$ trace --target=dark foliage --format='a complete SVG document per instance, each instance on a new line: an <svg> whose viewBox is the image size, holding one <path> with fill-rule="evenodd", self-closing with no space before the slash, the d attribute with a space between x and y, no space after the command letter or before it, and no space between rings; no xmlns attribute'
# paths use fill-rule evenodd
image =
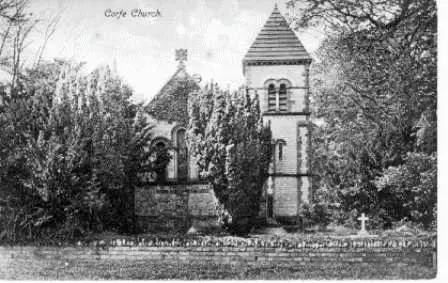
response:
<svg viewBox="0 0 448 283"><path fill-rule="evenodd" d="M437 108L437 17L436 3L432 0L412 1L379 1L375 0L357 1L318 1L310 0L300 5L295 1L287 1L302 11L302 17L295 22L300 26L323 26L329 34L315 55L316 59L311 69L312 85L312 104L315 126L313 138L314 152L313 169L320 174L315 180L315 190L324 192L329 205L337 204L342 213L334 213L341 216L345 215L346 221L356 221L356 216L363 212L372 217L375 226L387 228L397 221L409 220L427 227L435 224L436 198Z"/></svg>
<svg viewBox="0 0 448 283"><path fill-rule="evenodd" d="M212 184L215 193L220 203L229 215L225 213L227 221L226 225L233 233L247 234L254 224L259 211L263 185L267 177L269 163L271 159L271 130L263 124L259 107L258 97L250 98L242 89L238 92L232 93L220 91L217 86L213 84L192 96L190 106L190 121L188 133L188 137L193 153L197 158L201 176Z"/></svg>
<svg viewBox="0 0 448 283"><path fill-rule="evenodd" d="M87 75L83 75L80 70L82 65L75 65L64 62L54 62L21 74L25 78L18 87L3 86L0 96L3 102L0 113L0 176L2 207L0 232L1 240L14 242L38 240L44 238L71 239L106 230L128 233L134 231L134 189L139 183L139 173L154 171L154 164L147 161L153 150L146 150L151 138L150 132L151 128L144 117L140 106L130 102L132 92L108 67L100 68Z"/></svg>

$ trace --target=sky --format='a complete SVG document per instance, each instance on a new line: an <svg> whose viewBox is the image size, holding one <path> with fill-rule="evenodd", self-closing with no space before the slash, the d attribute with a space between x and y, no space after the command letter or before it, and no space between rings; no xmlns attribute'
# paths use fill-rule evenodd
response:
<svg viewBox="0 0 448 283"><path fill-rule="evenodd" d="M135 90L134 101L149 101L161 88L176 70L175 50L181 48L188 49L187 71L191 74L200 74L204 83L213 80L225 88L235 88L244 83L241 60L272 11L276 2L281 12L286 13L284 0L187 0L183 1L163 0L129 0L125 1L109 0L34 0L31 7L33 14L44 21L32 36L28 50L31 59L41 44L46 20L50 19L59 12L61 17L56 31L47 45L44 54L43 59L62 58L86 62L86 68L93 68L103 64L116 65L118 74ZM311 53L317 48L324 35L315 29L297 33L306 49ZM160 17L133 17L129 14L134 9L145 11L160 11ZM118 13L122 10L128 13L125 18L106 17L105 13L108 9Z"/></svg>

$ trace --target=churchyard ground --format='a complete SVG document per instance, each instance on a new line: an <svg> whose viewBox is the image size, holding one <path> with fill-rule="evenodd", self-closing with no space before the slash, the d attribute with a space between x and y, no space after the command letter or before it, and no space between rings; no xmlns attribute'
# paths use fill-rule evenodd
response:
<svg viewBox="0 0 448 283"><path fill-rule="evenodd" d="M144 260L120 261L112 260L67 262L56 259L42 261L33 259L17 259L6 270L2 271L1 279L40 280L91 280L154 279L255 279L277 280L288 279L420 279L428 279L436 277L436 271L429 267L416 265L410 266L403 266L386 263L372 266L364 266L353 264L328 265L324 264L303 266L299 265L252 266L248 265L213 264L205 262L201 263L176 263L159 261L149 262Z"/></svg>

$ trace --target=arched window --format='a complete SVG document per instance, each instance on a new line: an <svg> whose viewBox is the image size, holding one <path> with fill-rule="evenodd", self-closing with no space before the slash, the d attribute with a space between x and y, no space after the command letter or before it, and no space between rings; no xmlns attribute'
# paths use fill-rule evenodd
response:
<svg viewBox="0 0 448 283"><path fill-rule="evenodd" d="M177 159L177 172L178 180L183 181L187 180L188 176L188 154L185 136L186 132L184 128L177 129L176 136Z"/></svg>
<svg viewBox="0 0 448 283"><path fill-rule="evenodd" d="M264 85L267 89L267 111L281 111L283 112L288 111L288 107L289 103L288 98L288 91L291 86L291 82L286 78L282 78L277 80L275 79L268 79Z"/></svg>
<svg viewBox="0 0 448 283"><path fill-rule="evenodd" d="M287 85L283 83L281 85L280 83L279 94L279 111L287 111Z"/></svg>
<svg viewBox="0 0 448 283"><path fill-rule="evenodd" d="M160 141L156 143L156 150L159 151L163 150L167 147L166 146L165 142L161 141Z"/></svg>
<svg viewBox="0 0 448 283"><path fill-rule="evenodd" d="M277 142L277 146L278 160L280 161L284 159L285 155L284 156L285 152L286 142L283 140L278 140Z"/></svg>
<svg viewBox="0 0 448 283"><path fill-rule="evenodd" d="M281 160L283 159L283 144L281 143L279 143L278 148L279 149L278 152L278 159Z"/></svg>
<svg viewBox="0 0 448 283"><path fill-rule="evenodd" d="M268 111L276 111L276 89L274 84L269 84L268 89Z"/></svg>
<svg viewBox="0 0 448 283"><path fill-rule="evenodd" d="M156 139L153 144L153 146L155 149L155 153L154 160L153 160L155 168L154 170L156 175L155 176L155 181L160 184L160 183L164 183L167 179L167 164L169 161L169 157L167 141L163 139Z"/></svg>

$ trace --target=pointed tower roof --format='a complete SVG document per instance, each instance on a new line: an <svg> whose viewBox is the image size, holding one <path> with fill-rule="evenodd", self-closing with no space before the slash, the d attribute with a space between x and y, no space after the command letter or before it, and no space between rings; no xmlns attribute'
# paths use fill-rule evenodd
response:
<svg viewBox="0 0 448 283"><path fill-rule="evenodd" d="M311 58L298 38L295 33L290 27L286 20L275 5L274 9L253 43L246 54L243 60L243 64L252 63L274 62L297 61L311 61Z"/></svg>

